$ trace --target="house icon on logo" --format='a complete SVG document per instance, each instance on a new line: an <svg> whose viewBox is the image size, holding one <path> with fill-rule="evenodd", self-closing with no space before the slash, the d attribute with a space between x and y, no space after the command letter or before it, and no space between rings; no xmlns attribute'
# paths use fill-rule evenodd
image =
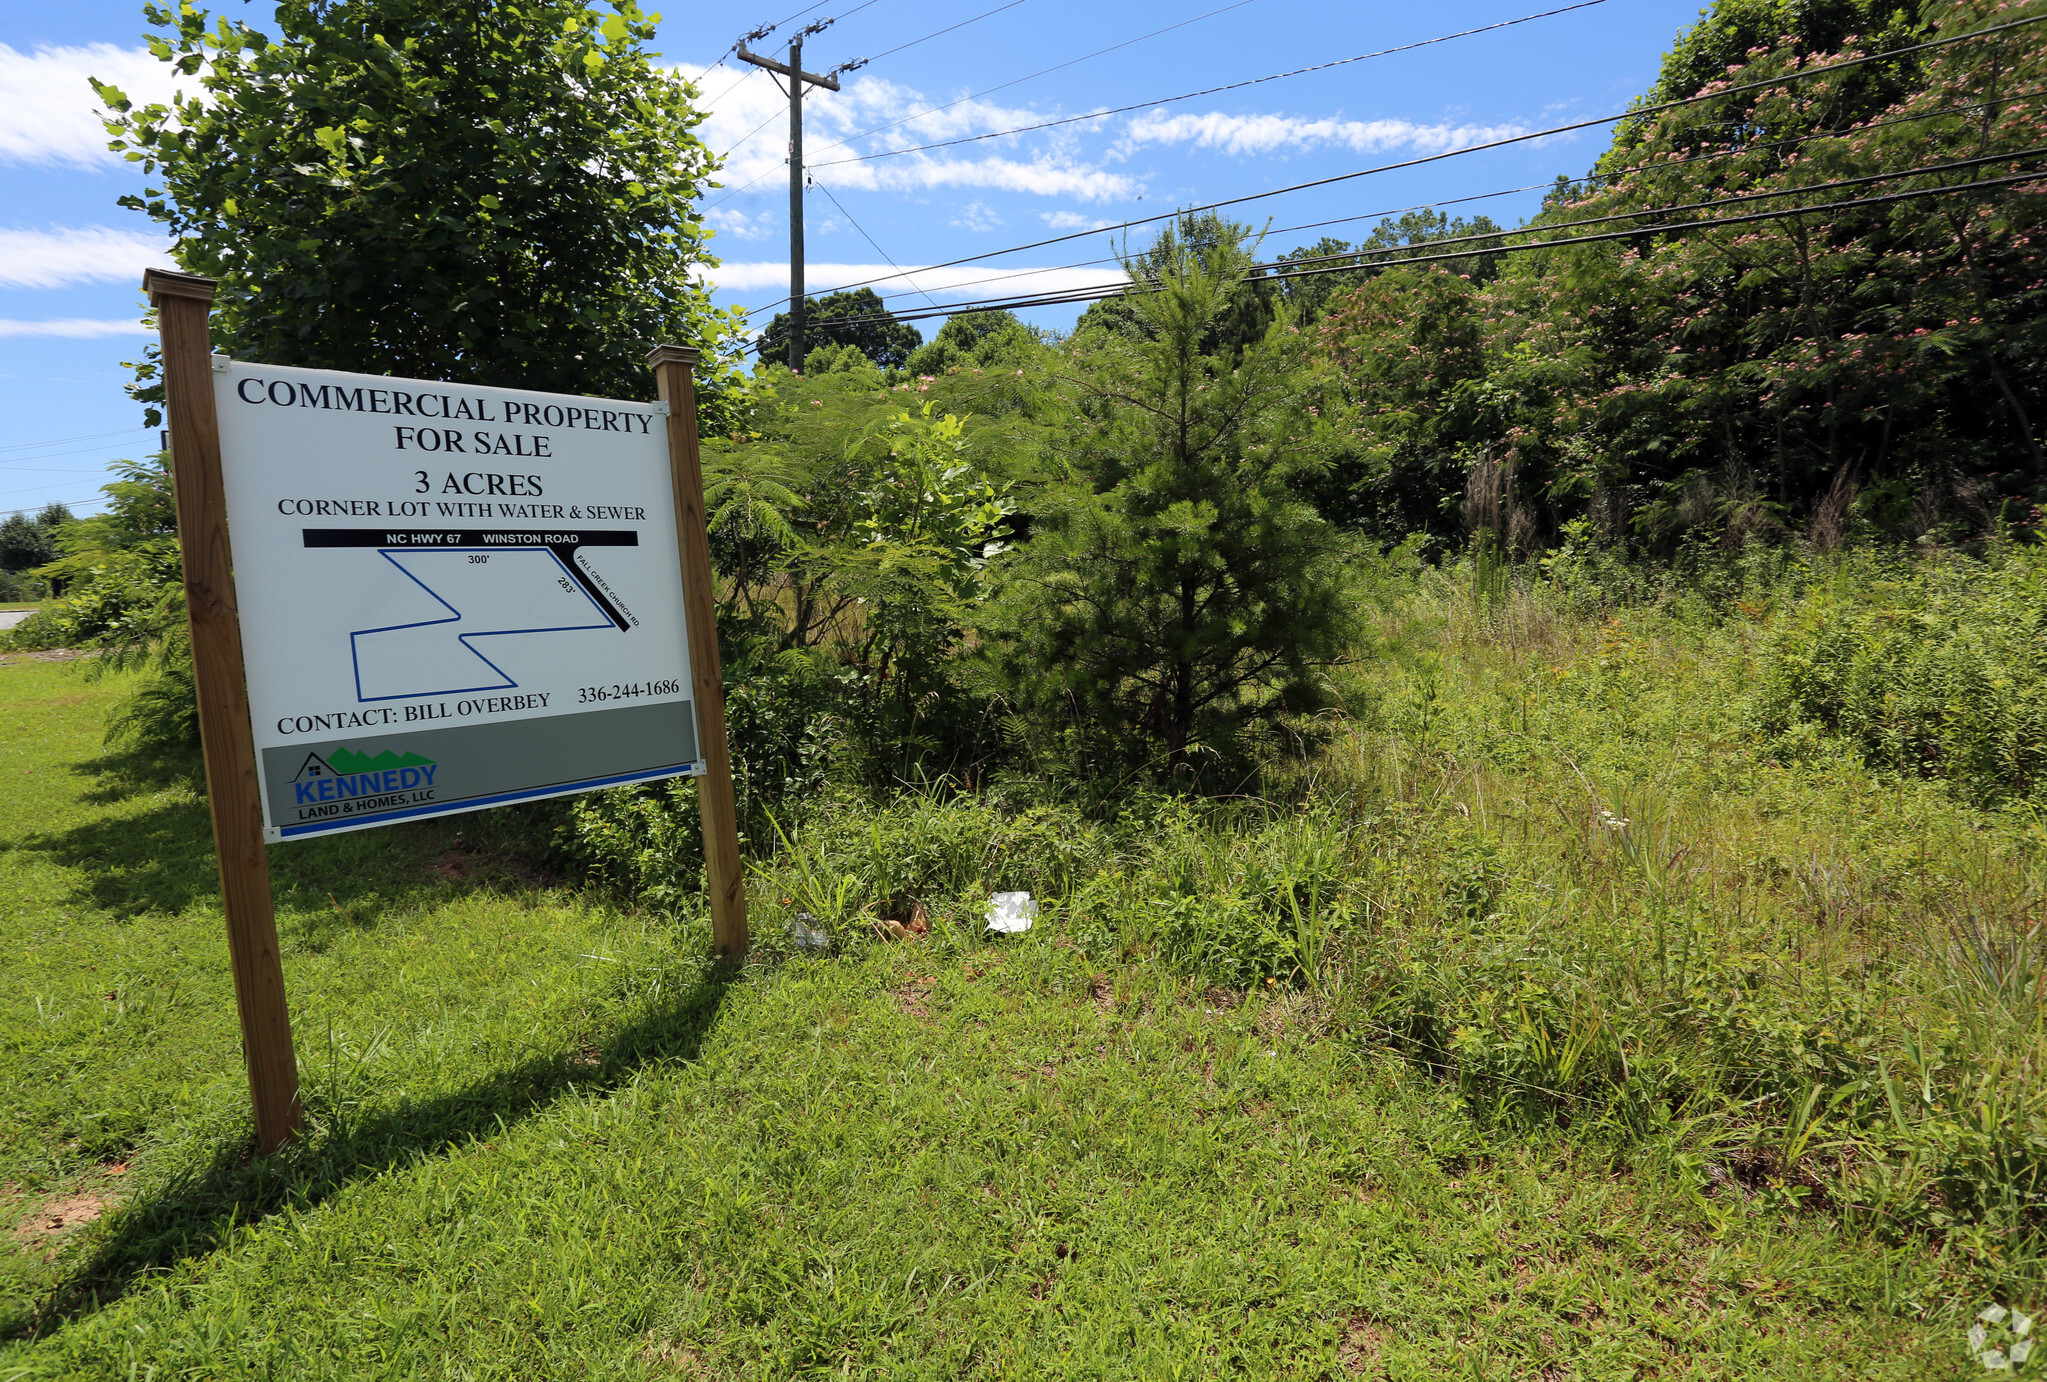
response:
<svg viewBox="0 0 2047 1382"><path fill-rule="evenodd" d="M310 779L326 778L336 776L327 762L314 753L310 753L292 780L295 782Z"/></svg>

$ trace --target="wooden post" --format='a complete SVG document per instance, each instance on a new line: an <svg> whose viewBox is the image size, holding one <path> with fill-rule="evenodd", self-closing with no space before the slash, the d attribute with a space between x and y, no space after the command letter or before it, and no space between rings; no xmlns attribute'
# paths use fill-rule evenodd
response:
<svg viewBox="0 0 2047 1382"><path fill-rule="evenodd" d="M143 288L159 313L176 510L210 808L233 973L259 1148L266 1155L297 1135L301 1119L297 1074L264 846L262 815L228 531L208 324L214 280L151 268L145 272Z"/></svg>
<svg viewBox="0 0 2047 1382"><path fill-rule="evenodd" d="M705 770L699 779L700 809L716 955L727 964L742 964L750 947L742 865L739 849L716 621L715 594L709 548L692 373L700 352L690 347L663 344L650 353L660 399L669 405L667 430L683 580L686 627L697 721L698 752Z"/></svg>

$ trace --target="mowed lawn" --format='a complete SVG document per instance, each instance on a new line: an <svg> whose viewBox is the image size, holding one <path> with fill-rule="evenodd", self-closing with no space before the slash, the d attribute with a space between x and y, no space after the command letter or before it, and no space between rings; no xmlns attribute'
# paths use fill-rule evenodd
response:
<svg viewBox="0 0 2047 1382"><path fill-rule="evenodd" d="M638 914L545 873L521 830L488 815L362 833L271 850L311 1134L273 1165L246 1160L245 1092L204 804L183 770L107 754L99 736L120 680L87 681L81 665L13 657L0 666L1 1181L10 1230L0 1241L0 1378L847 1377L1931 1378L1967 1375L1957 1328L1915 1319L1942 1288L1937 1254L1844 1237L1822 1216L1787 1218L1664 1183L1596 1143L1487 1133L1421 1070L1329 1031L1301 995L1210 993L1147 967L1090 964L1051 926L996 945L959 932L832 957L766 956L731 982L705 971L698 927Z"/></svg>

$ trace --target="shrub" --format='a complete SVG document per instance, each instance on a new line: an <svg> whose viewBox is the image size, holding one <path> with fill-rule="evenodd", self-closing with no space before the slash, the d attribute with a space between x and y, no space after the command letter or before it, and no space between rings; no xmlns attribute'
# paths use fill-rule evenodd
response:
<svg viewBox="0 0 2047 1382"><path fill-rule="evenodd" d="M1845 579L1820 587L1779 625L1765 652L1765 672L1754 710L1760 729L1792 744L1807 725L1850 741L1870 765L1947 781L1963 794L1985 803L2040 796L2047 788L2047 552L2007 547L1982 560L1947 558L1895 580Z"/></svg>

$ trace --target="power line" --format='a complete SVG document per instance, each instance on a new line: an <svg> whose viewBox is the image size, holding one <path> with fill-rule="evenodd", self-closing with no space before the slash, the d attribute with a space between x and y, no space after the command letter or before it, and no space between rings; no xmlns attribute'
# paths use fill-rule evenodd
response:
<svg viewBox="0 0 2047 1382"><path fill-rule="evenodd" d="M1271 75L1089 113L908 148L868 154L816 165L820 167L867 161L944 148L1113 116L1133 111L1202 97L1417 49L1602 4L1608 0L1583 0L1571 5L1395 47Z"/></svg>
<svg viewBox="0 0 2047 1382"><path fill-rule="evenodd" d="M32 513L38 513L54 504L67 508L77 505L104 501L104 496L94 495L68 500L47 501L43 504L26 506L9 510L0 510L0 514L11 516Z"/></svg>
<svg viewBox="0 0 2047 1382"><path fill-rule="evenodd" d="M1007 2L993 9L873 55L852 60L833 69L834 73L850 72L925 42L1022 4L1026 0L1007 0Z"/></svg>
<svg viewBox="0 0 2047 1382"><path fill-rule="evenodd" d="M2016 93L1993 101L1974 102L1881 121L1812 132L1797 136L1651 164L1640 164L1571 179L1556 180L1387 209L1268 229L1261 235L1279 235L1455 205L1562 186L1611 181L1631 173L1665 169L1795 145L1819 139L1880 129L2047 95L2047 88ZM1122 262L1122 257L1113 255L1086 261L1002 272L985 278L948 285L950 290L1048 273L1069 271ZM906 293L881 294L884 299L910 295ZM914 292L929 299L929 294L918 288ZM1512 233L1519 231L1495 231L1486 235ZM1306 262L1299 259L1275 262ZM1558 223L1545 223L1551 229Z"/></svg>
<svg viewBox="0 0 2047 1382"><path fill-rule="evenodd" d="M97 440L105 437L124 436L133 432L147 430L143 428L127 428L106 432L33 442L12 444L0 447L0 452L8 452L34 449L46 446L62 445L76 442Z"/></svg>
<svg viewBox="0 0 2047 1382"><path fill-rule="evenodd" d="M1334 184L1381 173L1430 164L1457 157L1675 109L1824 74L2047 21L2046 13L1924 43L1844 60L1689 97L1447 151L1186 208L965 257L926 267L920 271L954 266L1069 241L1105 231L1114 231ZM887 275L844 286L850 288L886 281Z"/></svg>
<svg viewBox="0 0 2047 1382"><path fill-rule="evenodd" d="M1249 4L1253 0L1233 0L1233 3L1180 22L977 92L942 105L932 107L886 125L871 129L824 146L820 151L829 151L927 116L1060 70ZM730 190L706 207L706 211L713 209L750 188L773 172L771 167L738 187Z"/></svg>
<svg viewBox="0 0 2047 1382"><path fill-rule="evenodd" d="M740 146L756 135L770 123L785 113L779 110L773 112L752 130L738 139L723 152L717 156L720 163Z"/></svg>
<svg viewBox="0 0 2047 1382"><path fill-rule="evenodd" d="M872 62L899 52L992 15L1026 2L1026 0L1009 0L1009 2L995 9L962 21L935 32L870 57L863 57L840 64L831 69L829 75L835 76L861 68ZM770 116L759 125L737 140L719 157L721 161L743 144L759 133L766 125L774 120L779 112ZM877 0L867 0L855 9L824 23L833 23L873 4ZM1588 3L1600 3L1604 0L1588 0ZM735 195L741 188L728 195ZM736 89L736 85L727 91ZM751 182L744 186L752 186ZM759 181L758 176L754 181Z"/></svg>
<svg viewBox="0 0 2047 1382"><path fill-rule="evenodd" d="M882 258L900 273L903 272L895 262L847 211L828 187L813 179L811 185L824 192L826 196ZM918 292L936 307L936 302L929 293L919 288L905 275L906 281L910 282L913 290Z"/></svg>
<svg viewBox="0 0 2047 1382"><path fill-rule="evenodd" d="M1741 193L1702 201L1644 208L1599 216L1527 226L1511 231L1482 232L1427 242L1437 246L1493 240L1507 234L1529 234L1725 206L1871 184L1908 177L1958 171L2027 158L2047 156L2047 145L2013 152L1952 161L1903 170L1865 175L1796 187ZM1297 265L1331 262L1356 258L1357 250L1340 253L1274 261L1278 264ZM1363 253L1397 255L1404 247L1395 246Z"/></svg>
<svg viewBox="0 0 2047 1382"><path fill-rule="evenodd" d="M65 488L77 482L73 481L65 481L42 486L16 489L7 492L0 497L11 497L15 495L40 492L53 488Z"/></svg>
<svg viewBox="0 0 2047 1382"><path fill-rule="evenodd" d="M1316 258L1339 258L1348 262L1333 265L1266 272L1270 265L1253 265L1254 277L1245 281L1272 281L1419 263L1436 263L1660 235L1679 236L1701 230L1906 201L1929 196L1955 195L2041 181L2047 169L1993 179L1730 216L1709 217L1688 222L1642 226L1615 232L1496 245L1448 253L1425 251L1419 246L1402 246ZM837 325L857 325L879 320L911 321L963 312L1071 304L1132 292L1136 285L1127 283L1105 290L1089 289L1042 295L986 299L937 310L894 313L881 317L835 319ZM1516 232L1505 232L1432 242L1437 245L1499 239L1508 234L1529 234L1549 229L1539 226ZM1604 220L1667 214L1676 207L1624 213ZM1900 178L1934 170L1910 169L1887 176ZM1816 188L1791 189L1796 193L1820 190ZM1309 263L1317 261L1301 260L1280 263ZM1993 157L1979 162L2002 161Z"/></svg>
<svg viewBox="0 0 2047 1382"><path fill-rule="evenodd" d="M1233 0L1233 2L1194 17L1052 66L1013 80L969 94L946 104L932 107L888 124L853 135L822 148L820 152L843 146L927 116L1066 68L1250 4L1254 0Z"/></svg>

